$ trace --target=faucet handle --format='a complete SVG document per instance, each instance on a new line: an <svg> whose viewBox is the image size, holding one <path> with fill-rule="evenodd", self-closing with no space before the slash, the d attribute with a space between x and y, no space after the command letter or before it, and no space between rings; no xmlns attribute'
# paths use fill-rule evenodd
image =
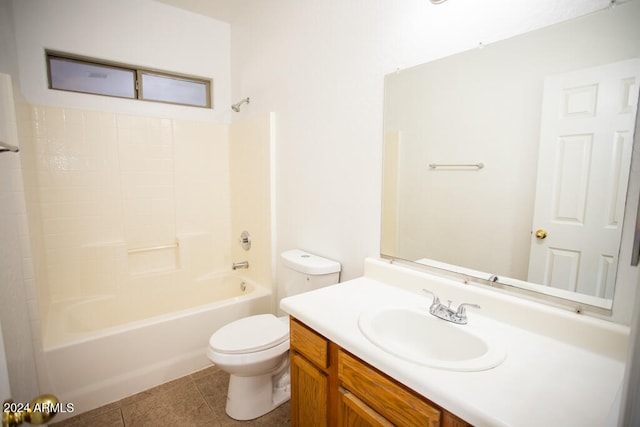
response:
<svg viewBox="0 0 640 427"><path fill-rule="evenodd" d="M422 291L429 294L433 296L433 300L432 305L436 305L440 304L440 301L437 295L433 292L427 289L424 289L423 287Z"/></svg>
<svg viewBox="0 0 640 427"><path fill-rule="evenodd" d="M479 305L470 303L463 303L459 305L455 316L462 317L466 315L466 311L465 307L469 306L467 307L481 308Z"/></svg>

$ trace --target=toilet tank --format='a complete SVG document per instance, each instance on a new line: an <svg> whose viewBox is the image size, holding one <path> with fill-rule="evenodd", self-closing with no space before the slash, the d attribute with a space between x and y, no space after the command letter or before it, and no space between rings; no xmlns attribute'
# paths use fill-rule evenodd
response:
<svg viewBox="0 0 640 427"><path fill-rule="evenodd" d="M281 284L281 288L283 293L280 298L291 296L338 283L341 269L340 263L297 249L285 251L281 254L281 258L285 267L283 273Z"/></svg>

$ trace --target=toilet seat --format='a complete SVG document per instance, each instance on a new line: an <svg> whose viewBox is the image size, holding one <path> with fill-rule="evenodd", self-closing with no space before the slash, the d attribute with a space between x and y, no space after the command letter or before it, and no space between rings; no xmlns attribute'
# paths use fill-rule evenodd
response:
<svg viewBox="0 0 640 427"><path fill-rule="evenodd" d="M222 327L212 335L209 341L209 346L211 350L221 354L239 354L254 353L275 347L285 342L289 339L289 330L288 323L284 322L276 317L272 314L263 314L246 317L232 322Z"/></svg>

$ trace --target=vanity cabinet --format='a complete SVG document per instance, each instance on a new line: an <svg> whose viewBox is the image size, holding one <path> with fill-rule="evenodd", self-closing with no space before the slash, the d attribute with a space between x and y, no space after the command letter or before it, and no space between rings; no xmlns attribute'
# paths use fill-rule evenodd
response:
<svg viewBox="0 0 640 427"><path fill-rule="evenodd" d="M295 319L291 318L291 392L292 426L386 427L391 426L470 427L469 424L443 409L364 362Z"/></svg>
<svg viewBox="0 0 640 427"><path fill-rule="evenodd" d="M331 376L329 372L329 341L324 338L302 324L292 319L291 324L290 340L291 344L290 357L292 397L291 399L292 425L297 426L321 427L335 424L329 422L330 390L329 380Z"/></svg>

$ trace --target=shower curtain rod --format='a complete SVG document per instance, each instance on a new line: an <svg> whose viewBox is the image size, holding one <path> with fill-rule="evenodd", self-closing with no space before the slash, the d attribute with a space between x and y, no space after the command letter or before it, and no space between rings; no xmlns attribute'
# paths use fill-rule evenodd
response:
<svg viewBox="0 0 640 427"><path fill-rule="evenodd" d="M13 152L19 152L19 148L15 146L0 141L0 152L4 152L8 151Z"/></svg>

